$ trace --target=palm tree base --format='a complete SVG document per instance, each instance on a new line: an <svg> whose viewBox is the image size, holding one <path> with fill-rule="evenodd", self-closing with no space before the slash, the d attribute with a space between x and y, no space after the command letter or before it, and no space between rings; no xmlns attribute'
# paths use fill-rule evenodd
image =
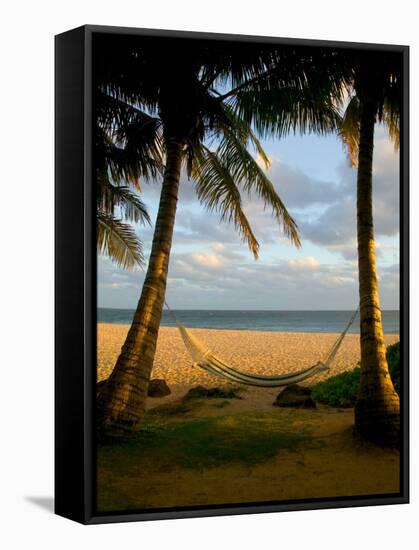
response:
<svg viewBox="0 0 419 550"><path fill-rule="evenodd" d="M389 403L388 401L365 399L358 399L355 406L355 432L362 438L377 444L387 446L398 447L400 443L400 418L399 401L396 393L395 396Z"/></svg>
<svg viewBox="0 0 419 550"><path fill-rule="evenodd" d="M123 418L105 418L99 409L97 416L96 431L98 440L102 442L107 441L118 440L118 441L130 439L141 427L141 423L137 419Z"/></svg>
<svg viewBox="0 0 419 550"><path fill-rule="evenodd" d="M120 384L115 385L107 381L99 393L96 406L96 430L99 440L118 439L127 439L140 429L143 415L138 395L133 395L130 391L131 387Z"/></svg>

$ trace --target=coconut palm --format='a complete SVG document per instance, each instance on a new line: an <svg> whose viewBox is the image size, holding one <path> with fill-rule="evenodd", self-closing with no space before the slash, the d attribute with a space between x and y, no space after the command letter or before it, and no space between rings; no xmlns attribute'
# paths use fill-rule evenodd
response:
<svg viewBox="0 0 419 550"><path fill-rule="evenodd" d="M401 79L402 69L400 54L370 51L352 55L354 94L349 103L342 121L341 134L348 147L351 161L358 166L357 179L357 227L360 313L361 376L359 393L355 408L355 424L358 431L363 437L383 443L388 442L393 443L398 441L400 425L399 398L393 386L388 369L379 298L375 250L372 195L373 169L374 128L377 121L385 124L396 147L399 147L399 132L401 96Z"/></svg>
<svg viewBox="0 0 419 550"><path fill-rule="evenodd" d="M300 242L296 225L266 174L255 159L256 154L268 168L270 162L259 141L260 136L281 136L291 130L324 132L336 127L338 120L336 98L342 99L342 77L329 69L331 60L327 52L320 52L317 58L305 50L281 49L244 44L192 42L178 39L155 42L144 38L136 45L131 38L123 38L106 50L109 43L97 47L106 63L98 67L97 86L114 101L129 104L139 120L118 125L117 134L128 150L151 151L154 161L164 163L163 181L150 258L144 284L132 324L112 374L98 396L98 431L115 436L130 434L141 425L164 301L181 171L184 167L203 206L219 213L221 219L232 223L257 259L259 246L243 207L243 195L253 194L262 199L292 243L299 246Z"/></svg>

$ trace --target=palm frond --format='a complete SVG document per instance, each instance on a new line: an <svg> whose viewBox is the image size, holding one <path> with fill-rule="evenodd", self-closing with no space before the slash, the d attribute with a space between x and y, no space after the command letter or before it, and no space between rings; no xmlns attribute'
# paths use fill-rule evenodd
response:
<svg viewBox="0 0 419 550"><path fill-rule="evenodd" d="M352 166L357 166L358 162L359 141L360 133L360 102L358 96L353 96L350 100L348 104L341 120L341 123L338 129L338 133L342 140L347 151L349 161Z"/></svg>
<svg viewBox="0 0 419 550"><path fill-rule="evenodd" d="M339 108L332 97L323 98L319 101L312 89L307 88L302 90L289 88L282 89L249 91L242 91L229 100L231 107L240 119L244 120L249 126L254 127L259 136L266 138L274 136L280 138L291 132L300 133L312 132L323 134L333 131L339 126Z"/></svg>
<svg viewBox="0 0 419 550"><path fill-rule="evenodd" d="M220 124L220 131L229 133L233 131L238 140L239 139L243 146L247 147L249 143L252 145L255 151L264 165L265 169L269 168L271 163L259 140L249 124L237 115L234 111L228 104L224 104L223 107L229 125Z"/></svg>
<svg viewBox="0 0 419 550"><path fill-rule="evenodd" d="M264 171L242 142L237 137L234 132L225 129L224 137L217 150L216 154L223 166L228 167L228 171L232 178L249 196L253 193L264 201L265 208L270 207L277 222L281 225L286 236L290 239L292 243L298 247L301 245L297 226L294 220L288 212L283 202L276 191L274 186Z"/></svg>
<svg viewBox="0 0 419 550"><path fill-rule="evenodd" d="M95 111L97 124L109 134L113 134L116 128L126 125L143 117L144 113L138 106L127 101L119 97L112 95L111 91L108 92L104 89L100 87L96 90L95 101Z"/></svg>
<svg viewBox="0 0 419 550"><path fill-rule="evenodd" d="M115 261L120 267L131 270L138 266L143 267L144 263L144 257L142 249L142 244L136 235L132 227L121 220L116 218L112 215L99 210L97 213L97 246L98 252L107 255Z"/></svg>
<svg viewBox="0 0 419 550"><path fill-rule="evenodd" d="M399 90L392 89L388 89L385 97L383 103L382 122L386 125L389 136L393 143L396 150L399 150L400 146L400 109L401 101L399 95Z"/></svg>
<svg viewBox="0 0 419 550"><path fill-rule="evenodd" d="M368 100L374 101L376 119L387 127L389 136L397 150L400 146L400 110L402 103L403 75L403 58L399 52L380 52L372 50L367 53L352 54L351 61L354 66L354 75L353 88L361 105Z"/></svg>
<svg viewBox="0 0 419 550"><path fill-rule="evenodd" d="M160 130L160 121L148 115L132 105L99 90L96 102L96 141L95 154L97 193L97 247L99 252L106 254L121 267L132 269L136 266L142 266L144 262L141 243L137 237L133 228L123 221L150 223L150 219L145 206L133 189L140 190L140 179L152 179L162 172L163 165Z"/></svg>
<svg viewBox="0 0 419 550"><path fill-rule="evenodd" d="M164 165L162 130L162 123L160 119L148 115L142 112L138 112L136 118L124 124L120 125L114 133L113 137L117 145L122 148L127 159L131 164L136 166L139 174L146 179L152 179L163 173Z"/></svg>
<svg viewBox="0 0 419 550"><path fill-rule="evenodd" d="M195 154L193 176L195 180L198 199L211 211L215 211L219 213L222 221L232 222L242 238L248 245L255 258L258 258L259 244L252 230L249 222L243 210L240 192L228 169L222 164L215 154L203 145Z"/></svg>
<svg viewBox="0 0 419 550"><path fill-rule="evenodd" d="M141 213L141 206L132 207L132 197L127 194L132 186L138 189L140 179L150 179L161 173L165 160L165 141L174 136L184 144L183 158L188 174L195 179L199 199L210 209L218 210L224 220L232 221L256 257L259 246L243 210L241 193L254 194L263 200L266 208L271 208L276 221L295 245L300 245L297 227L266 173L253 156L254 151L265 167L269 168L269 160L259 140L263 138L282 137L291 132L316 132L322 134L339 129L341 124L340 107L352 74L351 64L330 48L297 48L285 45L203 42L191 49L189 41L160 38L164 46L157 48L151 38L118 37L108 42L99 38L96 45L95 86L98 91L97 107L100 131L98 141L103 145L98 154L103 177L125 196L118 196L112 187L106 188L98 204L109 213L112 206L127 208L125 221Z"/></svg>
<svg viewBox="0 0 419 550"><path fill-rule="evenodd" d="M99 173L97 179L98 190L97 205L99 210L108 214L113 214L115 209L119 208L122 216L126 221L145 223L151 225L151 221L145 205L140 199L136 192L132 191L128 186L120 186L112 184L107 173Z"/></svg>
<svg viewBox="0 0 419 550"><path fill-rule="evenodd" d="M118 146L110 139L106 136L100 135L98 129L95 152L95 158L97 171L107 172L112 180L118 184L128 184L141 192L141 181L155 178L161 171L160 165L156 163L154 159L149 157L138 158L129 153L126 149Z"/></svg>

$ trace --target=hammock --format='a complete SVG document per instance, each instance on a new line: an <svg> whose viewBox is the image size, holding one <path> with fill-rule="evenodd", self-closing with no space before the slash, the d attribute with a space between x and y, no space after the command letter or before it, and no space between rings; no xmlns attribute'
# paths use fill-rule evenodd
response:
<svg viewBox="0 0 419 550"><path fill-rule="evenodd" d="M177 319L165 301L167 308L174 320L187 350L193 361L193 366L197 366L209 373L214 375L223 377L231 381L252 386L267 387L278 387L285 386L303 381L319 373L328 371L349 329L353 323L358 312L358 308L353 314L344 330L339 336L325 357L324 361L320 361L309 367L295 372L274 376L265 376L239 371L229 366L215 355L201 342Z"/></svg>

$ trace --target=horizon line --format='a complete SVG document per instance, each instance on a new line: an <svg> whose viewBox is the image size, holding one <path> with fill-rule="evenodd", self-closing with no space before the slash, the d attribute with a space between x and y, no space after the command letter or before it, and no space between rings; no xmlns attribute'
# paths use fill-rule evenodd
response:
<svg viewBox="0 0 419 550"><path fill-rule="evenodd" d="M266 312L270 311L277 312L281 311L284 312L316 312L323 311L327 312L336 311L340 311L349 312L354 311L354 308L348 309L221 309L199 308L170 308L174 311L240 311L261 311ZM131 311L137 308L114 307L102 306L97 306L97 309L107 309L118 310ZM388 308L384 309L381 309L381 311L395 311L400 312L400 308L395 309L393 308ZM165 307L162 311L168 311Z"/></svg>

